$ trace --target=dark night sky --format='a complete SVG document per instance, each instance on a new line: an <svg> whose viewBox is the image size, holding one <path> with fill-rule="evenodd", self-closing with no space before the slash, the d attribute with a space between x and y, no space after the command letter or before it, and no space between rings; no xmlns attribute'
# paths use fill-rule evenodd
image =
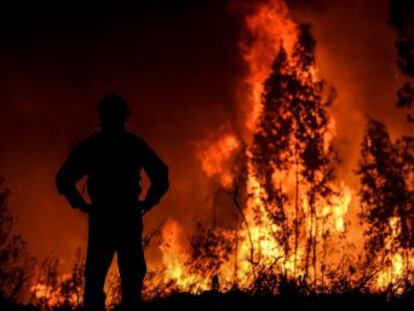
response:
<svg viewBox="0 0 414 311"><path fill-rule="evenodd" d="M241 33L241 17L230 13L228 0L187 1L182 0L140 1L79 1L37 1L35 5L16 0L11 7L2 6L0 13L0 175L5 176L7 184L12 190L11 207L19 217L18 230L25 235L36 255L46 254L53 250L60 256L70 258L85 236L85 217L70 209L54 188L54 174L73 144L96 128L95 108L98 100L109 91L116 90L123 94L131 104L133 116L129 125L150 142L171 167L172 188L161 206L146 220L149 229L165 215L186 224L194 224L194 217L205 217L212 196L194 153L196 143L224 124L235 123L238 118L237 89L246 69L241 57L238 44ZM387 25L388 0L362 0L336 1L320 0L288 0L288 4L296 20L311 22L318 42L317 59L321 74L337 88L339 96L333 112L337 117L339 149L345 157L343 170L350 171L357 154L359 142L354 140L361 135L365 114L370 113L389 121L392 130L399 132L401 120L393 105L397 83L392 32Z"/></svg>
<svg viewBox="0 0 414 311"><path fill-rule="evenodd" d="M148 218L149 227L158 222L161 213L174 218L183 210L194 209L208 201L204 179L194 155L195 144L212 130L234 118L236 82L244 69L237 47L238 18L229 18L228 5L222 1L208 1L195 4L191 1L158 1L150 6L150 0L139 5L114 1L90 3L68 1L52 7L52 2L33 8L17 4L13 8L2 10L0 58L0 147L2 154L0 161L0 175L4 175L12 191L11 207L19 216L18 229L27 237L36 255L45 254L55 249L59 255L71 256L85 234L85 218L69 208L54 190L54 175L59 165L75 142L90 133L97 125L95 111L98 100L109 91L116 90L123 94L131 104L133 116L129 126L147 139L171 167L172 188L163 205ZM193 221L191 213L178 218L184 223ZM184 195L192 184L200 190Z"/></svg>

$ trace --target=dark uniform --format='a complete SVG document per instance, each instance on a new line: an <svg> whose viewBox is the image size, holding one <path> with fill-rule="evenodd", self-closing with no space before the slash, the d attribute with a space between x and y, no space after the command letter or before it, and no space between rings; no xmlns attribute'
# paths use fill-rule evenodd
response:
<svg viewBox="0 0 414 311"><path fill-rule="evenodd" d="M118 132L97 132L79 143L74 149L57 174L56 181L59 193L64 194L72 206L76 207L86 203L76 188L76 184L83 176L87 176L87 189L92 202L89 213L89 224L84 301L86 308L93 310L101 310L104 306L105 296L103 289L105 278L115 252L117 253L121 282L123 304L129 308L139 304L143 279L146 272L146 266L141 241L143 227L141 206L138 201L138 197L141 191L140 174L143 167L150 180L151 184L144 201L146 207L151 207L157 204L162 196L168 190L168 168L143 139L127 131L123 130Z"/></svg>

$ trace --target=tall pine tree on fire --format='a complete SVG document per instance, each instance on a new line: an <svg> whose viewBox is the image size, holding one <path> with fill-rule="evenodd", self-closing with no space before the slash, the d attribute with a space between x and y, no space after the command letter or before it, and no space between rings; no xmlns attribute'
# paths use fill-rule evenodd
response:
<svg viewBox="0 0 414 311"><path fill-rule="evenodd" d="M334 191L330 184L334 177L334 166L337 159L336 153L328 141L330 119L327 111L334 99L334 91L327 92L324 80L317 79L314 69L315 60L314 53L316 43L310 32L310 26L302 24L297 42L290 56L282 45L272 67L272 72L265 82L262 98L262 110L254 140L252 151L252 157L258 179L265 192L264 204L273 221L282 228L277 238L284 249L286 258L293 253L294 259L294 270L303 271L305 280L309 275L311 266L313 271L313 278L315 282L317 278L318 232L321 219L317 204L321 200L328 202ZM287 180L290 174L294 180L294 194L293 203L289 203ZM299 258L298 252L301 242L305 250L304 258ZM289 220L287 208L294 204L294 215Z"/></svg>

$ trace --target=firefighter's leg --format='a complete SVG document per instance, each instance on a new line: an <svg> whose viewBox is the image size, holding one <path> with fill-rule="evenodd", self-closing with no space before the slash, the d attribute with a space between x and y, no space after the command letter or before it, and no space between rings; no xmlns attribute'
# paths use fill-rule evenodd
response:
<svg viewBox="0 0 414 311"><path fill-rule="evenodd" d="M100 311L105 309L105 299L104 286L106 275L111 264L115 251L116 250L107 243L108 242L103 240L101 235L92 228L89 231L88 245L85 270L85 280L84 303L86 310Z"/></svg>
<svg viewBox="0 0 414 311"><path fill-rule="evenodd" d="M121 279L122 301L124 307L128 310L132 310L138 308L141 302L141 293L143 284L143 280L146 272L146 267L143 249L141 243L141 234L138 239L134 237L127 240L118 250L118 262Z"/></svg>

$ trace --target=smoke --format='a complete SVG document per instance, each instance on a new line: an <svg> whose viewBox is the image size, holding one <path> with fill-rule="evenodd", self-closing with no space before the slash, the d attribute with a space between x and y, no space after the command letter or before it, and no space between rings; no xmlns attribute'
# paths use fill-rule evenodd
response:
<svg viewBox="0 0 414 311"><path fill-rule="evenodd" d="M313 31L318 42L317 49L317 66L320 71L320 76L325 78L329 84L335 88L338 94L337 100L333 108L333 112L337 125L337 142L344 161L355 162L355 154L358 149L363 126L367 115L385 121L395 135L400 134L405 131L406 127L402 113L397 110L394 105L398 80L398 71L395 65L394 34L387 24L389 1L318 1L319 5L314 7L295 0L296 8L292 10L297 19L308 21L313 24ZM348 169L351 165L344 164Z"/></svg>
<svg viewBox="0 0 414 311"><path fill-rule="evenodd" d="M2 70L0 100L0 147L2 151L0 162L0 175L4 175L8 186L12 189L11 208L18 216L18 231L27 237L32 253L41 259L53 252L69 265L77 247L86 244L86 217L71 209L62 197L58 196L54 187L54 176L59 166L75 143L92 132L97 126L96 105L100 98L114 89L126 96L133 114L128 126L147 140L171 168L171 188L161 205L146 217L146 229L151 229L165 217L175 219L186 227L191 227L195 219L205 214L210 202L207 179L202 172L195 154L197 143L213 129L233 118L235 79L243 69L238 53L235 20L229 22L226 5L213 2L204 5L192 4L182 1L173 6L162 3L157 6L148 6L142 12L134 8L115 7L114 14L107 7L84 8L79 4L67 12L51 7L43 13L35 10L32 17L28 8L12 22L5 44L1 46L0 59ZM74 12L78 18L73 20Z"/></svg>

